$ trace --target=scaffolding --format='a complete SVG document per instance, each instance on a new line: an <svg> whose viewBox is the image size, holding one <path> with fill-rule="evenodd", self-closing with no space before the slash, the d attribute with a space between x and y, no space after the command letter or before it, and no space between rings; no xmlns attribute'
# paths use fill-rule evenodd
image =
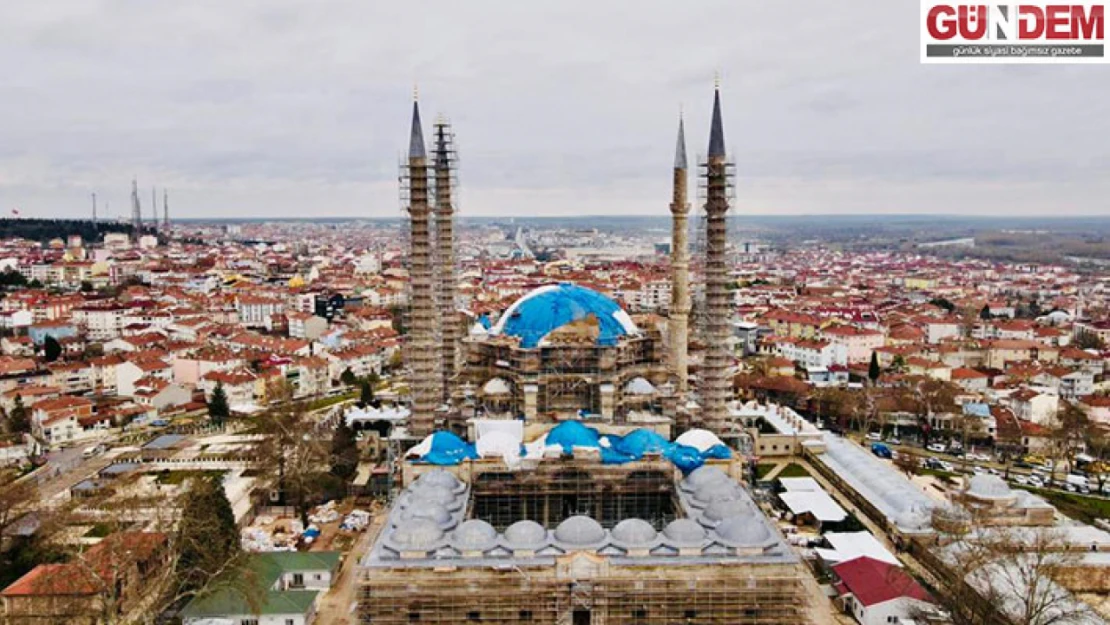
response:
<svg viewBox="0 0 1110 625"><path fill-rule="evenodd" d="M410 238L409 268L410 272L409 333L404 344L404 358L408 369L412 406L410 433L419 437L431 433L436 427L437 408L441 403L441 377L436 346L437 326L430 220L428 167L418 107L414 101L409 153L400 175L402 201L407 204L409 214Z"/></svg>
<svg viewBox="0 0 1110 625"><path fill-rule="evenodd" d="M456 303L455 242L454 227L456 175L458 162L454 134L450 124L441 116L434 125L435 145L434 163L435 231L435 258L438 307L440 314L440 359L442 371L442 403L450 403L459 365L459 344L462 331Z"/></svg>
<svg viewBox="0 0 1110 625"><path fill-rule="evenodd" d="M729 274L727 266L727 224L726 220L736 167L723 155L711 155L699 164L700 177L704 183L706 226L706 244L704 258L705 291L704 318L704 355L699 374L699 393L703 425L714 431L725 431L728 416L727 405L731 390L731 383L727 376L731 359L730 346L731 293L729 289Z"/></svg>
<svg viewBox="0 0 1110 625"><path fill-rule="evenodd" d="M678 516L680 508L674 488L673 468L668 461L650 461L637 464L636 468L575 461L576 462L542 463L535 469L522 472L486 471L475 476L472 485L471 505L467 517L485 520L500 532L521 519L533 520L551 530L570 516L583 515L596 519L603 527L610 529L623 519L634 518L645 520L659 531Z"/></svg>
<svg viewBox="0 0 1110 625"><path fill-rule="evenodd" d="M591 555L567 555L544 567L523 566L456 569L387 569L370 571L360 591L359 622L383 625L455 625L468 622L503 624L528 623L546 625L672 625L676 623L728 625L795 625L806 621L806 603L798 565L758 563L634 566L617 566ZM575 560L586 560L584 567Z"/></svg>

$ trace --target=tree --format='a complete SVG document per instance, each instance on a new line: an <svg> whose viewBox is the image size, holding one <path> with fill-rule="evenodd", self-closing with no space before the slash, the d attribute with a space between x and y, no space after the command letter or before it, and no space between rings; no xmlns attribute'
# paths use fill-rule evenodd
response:
<svg viewBox="0 0 1110 625"><path fill-rule="evenodd" d="M327 496L333 485L327 478L329 474L328 451L326 444L320 440L318 430L310 419L305 401L293 401L292 388L287 381L278 379L267 390L267 396L275 399L273 406L258 419L259 429L265 437L259 449L261 471L275 483L282 502L286 505L292 505L307 526L308 510Z"/></svg>
<svg viewBox="0 0 1110 625"><path fill-rule="evenodd" d="M877 352L872 351L868 373L868 377L872 385L876 384L880 378L881 374L881 369L878 360Z"/></svg>
<svg viewBox="0 0 1110 625"><path fill-rule="evenodd" d="M217 425L222 425L226 419L230 416L230 410L226 393L221 381L216 386L208 403L208 414L212 422Z"/></svg>
<svg viewBox="0 0 1110 625"><path fill-rule="evenodd" d="M1078 349L1089 350L1102 350L1105 346L1099 336L1090 332L1082 332L1075 336L1074 344Z"/></svg>
<svg viewBox="0 0 1110 625"><path fill-rule="evenodd" d="M55 362L61 355L63 350L59 342L52 335L47 335L44 341L43 347L45 360L48 362Z"/></svg>
<svg viewBox="0 0 1110 625"><path fill-rule="evenodd" d="M984 304L983 308L979 311L979 318L984 321L989 320L993 317L991 313L989 304Z"/></svg>
<svg viewBox="0 0 1110 625"><path fill-rule="evenodd" d="M1094 615L1087 605L1078 601L1056 581L1077 566L1079 555L1071 551L1056 529L1048 528L1026 528L1023 532L1015 533L1006 528L980 528L959 538L943 549L941 557L947 565L951 574L944 582L943 592L935 593L934 598L953 618L953 622L980 625L1002 622L1018 625L1058 625L1093 622Z"/></svg>
<svg viewBox="0 0 1110 625"><path fill-rule="evenodd" d="M8 414L9 429L15 433L29 433L31 430L31 423L22 399L21 395L16 395L12 411Z"/></svg>
<svg viewBox="0 0 1110 625"><path fill-rule="evenodd" d="M241 554L239 533L229 501L219 478L193 479L181 503L181 518L177 534L177 555L175 575L179 593L196 593L206 588L212 580L223 573Z"/></svg>
<svg viewBox="0 0 1110 625"><path fill-rule="evenodd" d="M353 386L358 383L358 379L350 368L346 368L340 375L340 380L343 385L348 386Z"/></svg>
<svg viewBox="0 0 1110 625"><path fill-rule="evenodd" d="M357 445L357 440L355 432L347 423L345 419L341 417L338 425L333 435L331 447L331 474L347 482L355 475L360 457L360 452Z"/></svg>
<svg viewBox="0 0 1110 625"><path fill-rule="evenodd" d="M1065 401L1050 430L1050 437L1052 453L1054 460L1062 459L1066 462L1068 472L1070 471L1076 454L1082 450L1090 430L1090 423L1086 413L1075 404ZM1059 463L1054 461L1052 478L1055 479L1055 471Z"/></svg>
<svg viewBox="0 0 1110 625"><path fill-rule="evenodd" d="M365 379L360 382L360 403L364 406L369 406L374 402L375 396L372 383L368 380Z"/></svg>

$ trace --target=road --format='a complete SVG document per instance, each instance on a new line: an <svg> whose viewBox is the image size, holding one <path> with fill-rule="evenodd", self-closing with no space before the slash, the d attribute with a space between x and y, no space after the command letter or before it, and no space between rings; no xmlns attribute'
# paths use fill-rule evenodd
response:
<svg viewBox="0 0 1110 625"><path fill-rule="evenodd" d="M351 610L358 597L358 563L368 551L370 546L379 533L387 514L383 512L374 517L371 525L362 534L345 557L337 580L321 602L317 614L317 622L338 625L352 625L357 623L357 614Z"/></svg>

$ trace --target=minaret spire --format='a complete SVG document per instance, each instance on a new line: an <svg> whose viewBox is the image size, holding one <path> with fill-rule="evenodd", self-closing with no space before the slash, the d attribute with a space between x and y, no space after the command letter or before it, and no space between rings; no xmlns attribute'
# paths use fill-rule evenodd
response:
<svg viewBox="0 0 1110 625"><path fill-rule="evenodd" d="M407 197L410 223L409 284L410 291L409 306L411 322L408 334L405 338L403 355L409 370L412 405L409 429L414 436L424 436L431 433L436 426L437 409L442 400L440 389L442 375L438 361L440 353L437 343L437 317L435 307L435 281L432 252L431 219L429 200L429 171L418 105L414 93L408 158L402 169L403 197Z"/></svg>
<svg viewBox="0 0 1110 625"><path fill-rule="evenodd" d="M686 393L688 385L688 321L691 305L689 293L688 218L689 207L687 200L687 161L684 130L684 121L680 112L673 172L673 194L670 209L672 213L672 234L671 267L672 293L668 328L671 351L671 362L680 397Z"/></svg>
<svg viewBox="0 0 1110 625"><path fill-rule="evenodd" d="M459 342L462 334L456 301L455 253L454 220L455 202L453 197L456 160L453 129L444 116L439 115L433 127L434 156L435 203L434 207L436 279L441 338L440 351L440 363L443 381L441 391L444 402L449 404L459 362Z"/></svg>
<svg viewBox="0 0 1110 625"><path fill-rule="evenodd" d="M705 426L720 435L729 434L728 403L731 385L727 376L731 361L729 346L729 331L732 307L728 287L728 270L726 262L727 234L726 214L729 208L729 189L731 182L731 165L727 162L718 82L715 86L709 145L704 170L706 182L706 247L705 254L706 308L705 355L699 385L700 405Z"/></svg>

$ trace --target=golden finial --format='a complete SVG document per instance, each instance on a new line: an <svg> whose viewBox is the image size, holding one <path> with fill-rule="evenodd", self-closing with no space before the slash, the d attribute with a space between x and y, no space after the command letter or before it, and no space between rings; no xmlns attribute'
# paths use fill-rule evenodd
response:
<svg viewBox="0 0 1110 625"><path fill-rule="evenodd" d="M414 102L419 100L418 99L418 85L414 82L413 89L413 98Z"/></svg>
<svg viewBox="0 0 1110 625"><path fill-rule="evenodd" d="M714 81L714 85L715 89L719 90L721 82L720 70L717 71L715 71Z"/></svg>

